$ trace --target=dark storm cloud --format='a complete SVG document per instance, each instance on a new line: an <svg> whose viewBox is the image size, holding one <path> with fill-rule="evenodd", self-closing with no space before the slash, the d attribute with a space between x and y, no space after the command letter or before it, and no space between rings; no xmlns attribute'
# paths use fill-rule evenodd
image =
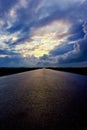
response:
<svg viewBox="0 0 87 130"><path fill-rule="evenodd" d="M85 34L83 39L80 40L75 43L74 44L74 49L73 50L68 52L68 53L65 54L67 55L63 55L58 58L58 62L61 63L67 63L74 62L75 63L83 61L87 61L87 22L85 22L83 26L83 30Z"/></svg>
<svg viewBox="0 0 87 130"><path fill-rule="evenodd" d="M24 64L22 63L24 63L23 58L21 59L22 58L17 56L15 57L16 56L12 57L7 56L3 58L0 58L0 67L17 67L15 66L20 67Z"/></svg>
<svg viewBox="0 0 87 130"><path fill-rule="evenodd" d="M5 14L6 16L6 14L10 9L10 8L16 4L17 2L17 0L0 0L0 17L4 17Z"/></svg>
<svg viewBox="0 0 87 130"><path fill-rule="evenodd" d="M25 58L27 57L22 57L22 56L18 54L19 55L14 55L11 57L8 56L8 55L5 57L1 57L0 60L0 67L38 67L36 66L37 62L37 59L34 57L29 57Z"/></svg>
<svg viewBox="0 0 87 130"><path fill-rule="evenodd" d="M70 51L73 50L73 44L62 44L64 45L60 45L50 52L51 55L54 56L61 55Z"/></svg>
<svg viewBox="0 0 87 130"><path fill-rule="evenodd" d="M44 64L44 66L81 66L79 67L83 66L87 66L87 22L85 22L82 27L84 28L82 29L84 34L84 37L81 39L77 41L72 43L73 44L62 44L57 47L53 50L51 51L49 56L47 55L45 55L39 59L41 60L40 63L41 65ZM52 63L49 61L53 61Z"/></svg>
<svg viewBox="0 0 87 130"><path fill-rule="evenodd" d="M75 41L80 39L83 38L85 34L83 30L83 22L76 22L78 23L73 23L73 25L69 31L71 35L68 39L70 41Z"/></svg>
<svg viewBox="0 0 87 130"><path fill-rule="evenodd" d="M0 50L0 55L16 55L18 54L11 51L5 50L4 50Z"/></svg>

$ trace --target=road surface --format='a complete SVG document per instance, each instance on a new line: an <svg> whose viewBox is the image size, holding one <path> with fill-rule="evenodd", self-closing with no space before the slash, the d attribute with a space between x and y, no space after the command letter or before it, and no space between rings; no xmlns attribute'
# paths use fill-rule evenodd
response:
<svg viewBox="0 0 87 130"><path fill-rule="evenodd" d="M80 75L63 72L46 69L38 69L40 70L36 70L22 73L8 76L1 77L0 80L0 130L52 130L87 130L87 76L82 76Z"/></svg>

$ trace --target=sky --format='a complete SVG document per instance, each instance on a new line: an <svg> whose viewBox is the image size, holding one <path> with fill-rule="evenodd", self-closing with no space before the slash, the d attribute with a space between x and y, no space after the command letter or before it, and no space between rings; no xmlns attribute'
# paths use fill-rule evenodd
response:
<svg viewBox="0 0 87 130"><path fill-rule="evenodd" d="M87 0L60 0L62 1L56 0L0 0L0 67L54 67L83 67L87 66L87 13Z"/></svg>

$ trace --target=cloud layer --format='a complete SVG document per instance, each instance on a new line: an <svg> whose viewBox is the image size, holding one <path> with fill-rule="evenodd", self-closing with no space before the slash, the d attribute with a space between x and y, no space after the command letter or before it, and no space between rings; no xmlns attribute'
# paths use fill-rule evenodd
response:
<svg viewBox="0 0 87 130"><path fill-rule="evenodd" d="M0 54L0 66L54 66L71 66L71 62L73 66L85 66L83 65L87 63L87 57L86 59L87 51L87 21L86 17L87 7L87 0L72 0L74 1L68 0L60 0L62 1L54 0L35 0L18 0L20 1L14 0L0 0Z"/></svg>

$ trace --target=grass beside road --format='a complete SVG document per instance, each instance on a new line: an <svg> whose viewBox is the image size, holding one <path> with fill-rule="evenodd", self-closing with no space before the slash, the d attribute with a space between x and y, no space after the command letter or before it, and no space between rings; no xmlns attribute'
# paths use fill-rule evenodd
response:
<svg viewBox="0 0 87 130"><path fill-rule="evenodd" d="M61 68L57 67L49 67L49 69L51 69L61 71L74 73L82 75L87 75L87 67L85 67L83 68L84 67L80 68L82 67L78 68L68 68L70 67L65 68L59 67Z"/></svg>
<svg viewBox="0 0 87 130"><path fill-rule="evenodd" d="M0 68L0 76L11 75L11 74L16 74L16 73L26 72L26 71L32 71L32 70L41 69L41 68L23 68L21 67L21 68ZM72 73L80 74L80 75L87 75L87 67L84 68L63 68L61 67L59 68L59 67L49 67L47 69L52 69L57 71L71 72ZM46 69L46 68L45 69Z"/></svg>
<svg viewBox="0 0 87 130"><path fill-rule="evenodd" d="M14 74L28 71L39 69L40 68L0 68L0 76L2 76Z"/></svg>

